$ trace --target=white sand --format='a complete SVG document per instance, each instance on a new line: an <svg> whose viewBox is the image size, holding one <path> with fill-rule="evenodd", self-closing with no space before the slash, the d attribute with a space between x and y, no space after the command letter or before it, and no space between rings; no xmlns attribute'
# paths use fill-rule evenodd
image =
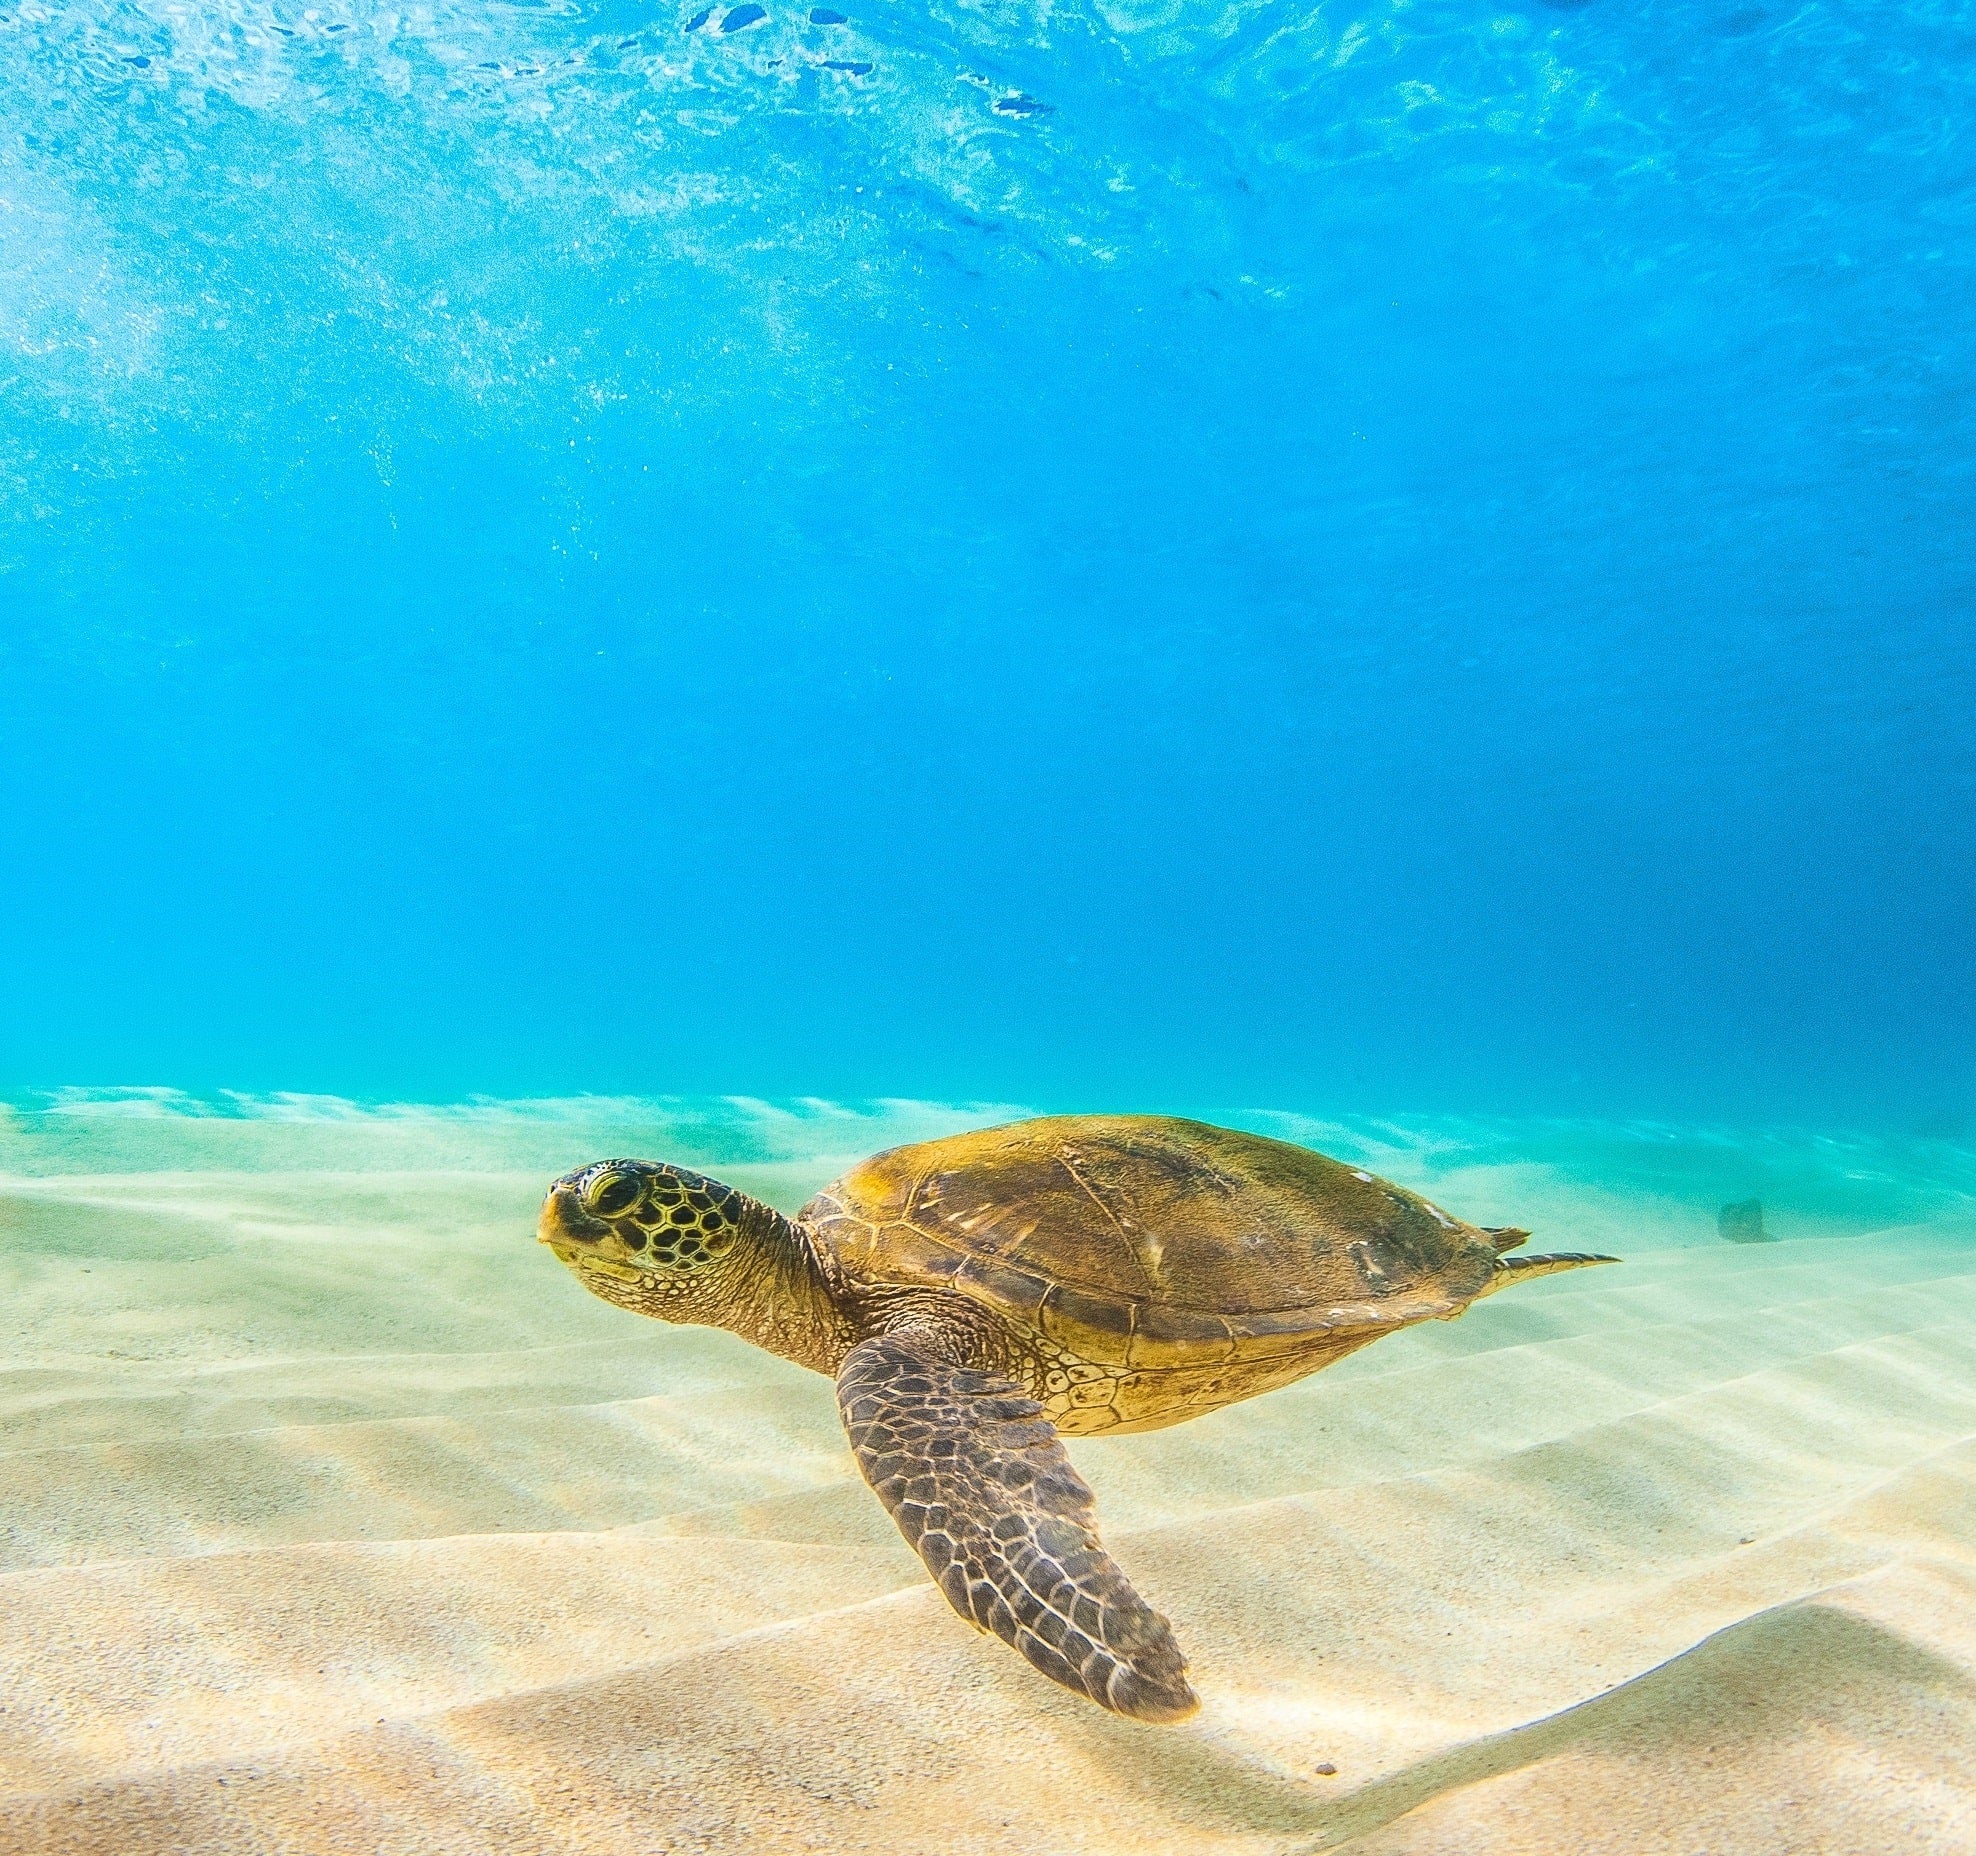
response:
<svg viewBox="0 0 1976 1856"><path fill-rule="evenodd" d="M85 1116L0 1126L0 1845L0 1852L236 1852L1081 1851L1801 1856L1976 1849L1976 1217L1957 1169L1905 1176L1883 1151L1542 1130L1320 1133L1477 1218L1535 1225L1535 1248L1618 1248L1627 1267L1542 1281L1389 1341L1296 1388L1167 1433L1075 1446L1115 1548L1190 1649L1204 1712L1177 1730L1124 1724L1064 1695L951 1615L851 1470L827 1384L714 1333L646 1324L587 1297L528 1237L541 1180L566 1161L659 1141L665 1114L601 1106L528 1121L297 1116L285 1125ZM790 1205L848 1154L941 1124L936 1111L782 1116L749 1106L697 1126L695 1156ZM1709 1214L1755 1178L1784 1242L1724 1245Z"/></svg>

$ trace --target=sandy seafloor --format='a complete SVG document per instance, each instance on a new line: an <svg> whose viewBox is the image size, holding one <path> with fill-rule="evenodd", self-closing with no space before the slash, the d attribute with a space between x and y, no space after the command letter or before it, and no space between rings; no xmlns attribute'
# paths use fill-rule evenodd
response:
<svg viewBox="0 0 1976 1856"><path fill-rule="evenodd" d="M1547 1280L1390 1339L1295 1388L1161 1434L1074 1445L1113 1547L1189 1648L1204 1710L1179 1729L1123 1723L1063 1694L950 1614L851 1469L827 1383L716 1333L648 1324L587 1297L529 1237L541 1184L564 1164L623 1150L697 1161L789 1207L856 1154L968 1119L941 1108L579 1103L360 1113L329 1103L201 1104L79 1097L0 1122L0 1849L13 1852L913 1852L1361 1852L1363 1856L1932 1851L1976 1849L1976 1162L1958 1145L1543 1123L1326 1125L1250 1116L1432 1191L1467 1218L1533 1226L1533 1248L1611 1248L1627 1266ZM1715 1206L1760 1194L1777 1243L1723 1243Z"/></svg>

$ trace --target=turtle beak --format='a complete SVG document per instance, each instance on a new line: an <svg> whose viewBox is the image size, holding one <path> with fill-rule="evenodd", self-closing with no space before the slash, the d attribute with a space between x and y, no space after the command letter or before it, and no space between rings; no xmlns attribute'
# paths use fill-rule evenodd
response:
<svg viewBox="0 0 1976 1856"><path fill-rule="evenodd" d="M538 1241L560 1251L577 1242L596 1243L608 1234L608 1227L584 1211L572 1186L566 1179L557 1183L547 1196L538 1219L537 1232Z"/></svg>

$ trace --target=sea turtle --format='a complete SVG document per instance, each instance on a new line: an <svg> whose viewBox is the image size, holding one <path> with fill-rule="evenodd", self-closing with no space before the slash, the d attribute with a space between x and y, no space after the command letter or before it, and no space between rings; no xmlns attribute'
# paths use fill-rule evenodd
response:
<svg viewBox="0 0 1976 1856"><path fill-rule="evenodd" d="M1612 1259L1580 1254L1505 1258L1526 1232L1469 1226L1411 1191L1300 1146L1197 1122L1153 1117L1040 1118L889 1150L863 1162L789 1218L735 1189L668 1163L607 1159L566 1175L548 1193L538 1234L595 1294L644 1315L723 1328L835 1380L842 1419L860 1469L955 1608L1068 1689L1142 1721L1178 1721L1198 1705L1167 1621L1144 1602L1098 1541L1091 1492L1069 1463L1059 1436L1157 1429L1287 1384L1409 1323L1452 1316L1510 1282Z"/></svg>

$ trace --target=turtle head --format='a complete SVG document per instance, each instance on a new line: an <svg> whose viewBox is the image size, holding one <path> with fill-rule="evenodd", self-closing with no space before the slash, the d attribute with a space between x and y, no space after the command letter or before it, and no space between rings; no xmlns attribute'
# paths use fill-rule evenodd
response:
<svg viewBox="0 0 1976 1856"><path fill-rule="evenodd" d="M659 1162L612 1158L567 1173L550 1188L538 1221L537 1236L596 1294L637 1311L677 1321L722 1322L716 1309L726 1265L757 1235L763 1218L781 1220L756 1200L705 1176Z"/></svg>

